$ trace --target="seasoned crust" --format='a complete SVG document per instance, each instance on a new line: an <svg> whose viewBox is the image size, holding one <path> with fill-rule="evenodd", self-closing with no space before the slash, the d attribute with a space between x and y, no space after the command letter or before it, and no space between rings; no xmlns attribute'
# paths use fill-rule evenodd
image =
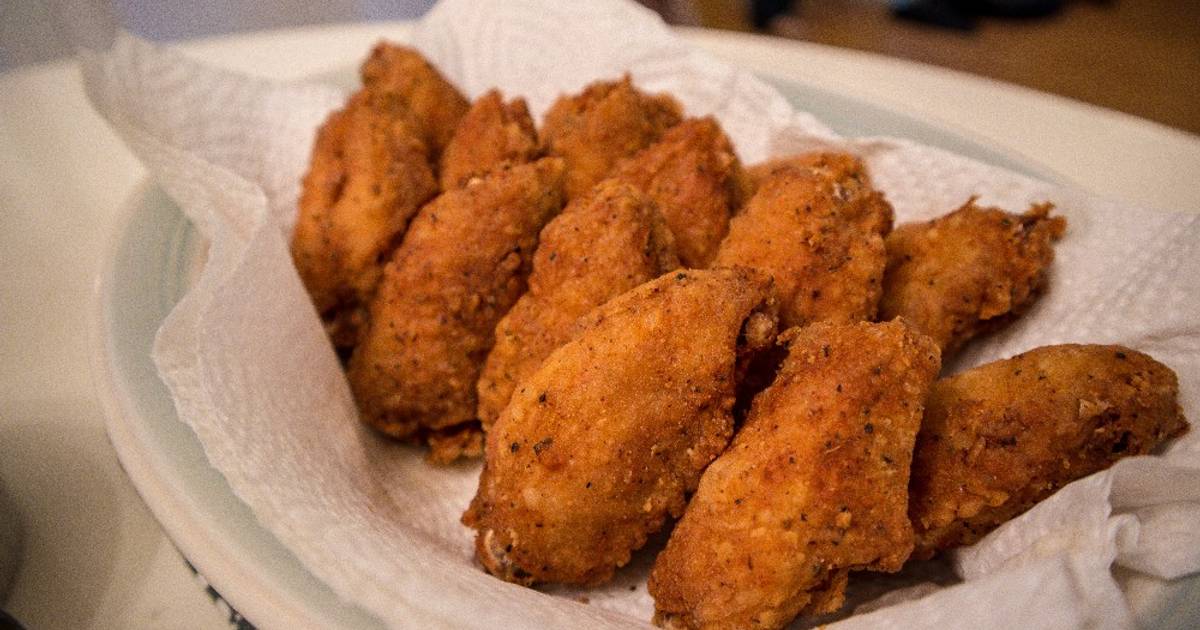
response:
<svg viewBox="0 0 1200 630"><path fill-rule="evenodd" d="M745 177L749 180L751 194L756 193L768 179L780 174L796 170L807 171L829 182L831 194L841 202L837 207L837 211L861 231L886 235L891 231L895 213L880 191L874 188L864 163L854 155L836 152L811 152L772 159L749 168Z"/></svg>
<svg viewBox="0 0 1200 630"><path fill-rule="evenodd" d="M682 109L674 98L665 94L647 95L635 88L629 75L625 75L620 81L594 82L577 95L560 97L546 113L541 135L544 150L547 154L560 156L567 161L566 195L572 199L587 192L592 186L609 176L611 170L621 159L631 156L658 140L667 129L679 123Z"/></svg>
<svg viewBox="0 0 1200 630"><path fill-rule="evenodd" d="M679 266L671 235L652 201L630 185L608 179L574 201L542 231L529 280L529 289L496 327L496 339L478 383L479 417L485 429L490 426L507 404L517 384L533 373L550 353L570 339L580 317L606 301Z"/></svg>
<svg viewBox="0 0 1200 630"><path fill-rule="evenodd" d="M383 281L371 305L369 326L350 360L347 374L363 420L393 437L409 437L422 430L457 426L475 419L475 384L484 359L492 345L495 325L523 292L539 230L561 209L563 162L554 157L532 163L501 169L456 190L446 192L422 208L386 268Z"/></svg>
<svg viewBox="0 0 1200 630"><path fill-rule="evenodd" d="M532 161L539 156L538 139L525 99L517 98L505 103L500 92L494 88L476 100L460 122L441 156L440 180L443 190L456 188L465 184L474 177L480 176L502 165L514 165Z"/></svg>
<svg viewBox="0 0 1200 630"><path fill-rule="evenodd" d="M486 460L477 494L463 521L477 530L477 557L487 570L503 579L524 584L547 582L593 584L605 581L672 516L679 516L703 469L724 449L733 432L732 410L739 339L761 340L766 334L756 312L774 321L770 279L746 268L707 271L673 271L609 301L585 316L581 333L557 350L519 387L486 438ZM753 318L755 333L744 334L745 323Z"/></svg>
<svg viewBox="0 0 1200 630"><path fill-rule="evenodd" d="M840 608L849 570L899 571L912 547L912 530L907 516L909 464L926 394L940 367L939 352L930 340L898 321L883 324L823 322L783 333L789 352L773 384L755 398L749 417L728 449L704 473L697 491L654 566L648 588L656 603L656 622L679 628L782 628L799 613L814 614Z"/></svg>
<svg viewBox="0 0 1200 630"><path fill-rule="evenodd" d="M1061 237L1066 227L1065 218L1049 216L1052 204L1036 204L1021 216L997 209L978 207L973 197L954 212L931 221L901 225L886 238L888 260L879 312L880 319L903 317L937 342L945 354L950 354L976 335L1003 325L1027 310L1042 290L1054 255L1053 242Z"/></svg>
<svg viewBox="0 0 1200 630"><path fill-rule="evenodd" d="M941 550L972 544L1003 523L1019 515L1070 482L1106 468L1123 457L1150 453L1163 443L1189 430L1178 401L1178 379L1171 369L1144 354L1122 346L1090 345L1059 345L1038 348L1005 360L993 362L938 381L931 390L913 462L910 514L918 538L914 557L926 558Z"/></svg>
<svg viewBox="0 0 1200 630"><path fill-rule="evenodd" d="M378 42L360 68L360 75L365 88L378 96L396 98L409 108L421 125L422 137L430 149L430 155L435 163L453 135L459 122L469 109L468 101L424 56L414 49L384 41Z"/></svg>
<svg viewBox="0 0 1200 630"><path fill-rule="evenodd" d="M461 425L432 430L426 433L424 437L429 446L428 461L434 464L450 464L460 459L474 459L483 456L483 428L476 422L470 421Z"/></svg>
<svg viewBox="0 0 1200 630"><path fill-rule="evenodd" d="M727 235L730 216L742 203L744 173L732 145L713 117L688 119L667 130L658 141L632 157L621 162L614 172L614 176L635 185L656 202L676 240L680 261L688 268L705 268L711 262L721 241Z"/></svg>
<svg viewBox="0 0 1200 630"><path fill-rule="evenodd" d="M291 245L294 263L336 347L351 348L357 340L387 256L420 206L437 194L437 185L429 162L427 145L420 139L419 126L410 110L398 100L378 98L363 90L353 95L344 108L331 114L318 132L309 169L303 181L298 218Z"/></svg>
<svg viewBox="0 0 1200 630"><path fill-rule="evenodd" d="M837 154L818 154L793 158L775 165L739 214L732 219L728 235L721 244L712 266L749 265L774 275L781 303L781 319L786 327L821 321L851 322L873 319L882 290L882 281L886 258L883 237L892 226L892 209L880 193L872 188L861 163L855 157Z"/></svg>

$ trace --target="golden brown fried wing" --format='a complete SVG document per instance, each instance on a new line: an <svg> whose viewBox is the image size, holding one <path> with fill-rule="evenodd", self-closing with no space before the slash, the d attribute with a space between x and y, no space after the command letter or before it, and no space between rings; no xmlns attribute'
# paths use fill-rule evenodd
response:
<svg viewBox="0 0 1200 630"><path fill-rule="evenodd" d="M579 95L559 98L546 114L541 139L547 153L563 157L567 163L567 196L571 198L584 194L594 185L606 177L620 159L631 156L658 140L667 129L677 124L681 118L681 106L669 94L646 95L635 88L627 74L619 81L592 83Z"/></svg>
<svg viewBox="0 0 1200 630"><path fill-rule="evenodd" d="M910 513L918 538L914 557L926 558L938 551L975 542L996 527L1028 510L1069 482L1109 467L1122 457L1145 454L1188 429L1177 400L1178 384L1174 371L1144 354L1121 346L1087 345L1061 345L1038 348L1006 360L998 361L938 381L931 390L913 461Z"/></svg>
<svg viewBox="0 0 1200 630"><path fill-rule="evenodd" d="M898 320L890 323L817 324L783 333L790 350L774 383L755 398L749 417L728 449L704 473L697 491L654 566L648 587L656 606L655 622L671 628L782 628L801 612L830 612L840 607L849 569L899 570L912 549L912 529L907 517L909 464L926 394L940 367L939 349L929 340Z"/></svg>
<svg viewBox="0 0 1200 630"><path fill-rule="evenodd" d="M570 339L577 319L606 301L679 266L670 233L652 201L630 185L608 179L574 201L542 231L529 280L529 289L496 327L496 340L478 382L479 417L485 429L489 428L507 404L517 384L533 373L550 353Z"/></svg>
<svg viewBox="0 0 1200 630"><path fill-rule="evenodd" d="M838 209L841 215L853 222L859 230L887 235L892 230L893 210L882 194L873 188L864 163L854 155L834 152L811 152L772 159L749 168L746 172L746 178L749 182L746 189L755 194L762 183L775 174L798 169L808 171L829 181L834 195L844 202Z"/></svg>
<svg viewBox="0 0 1200 630"><path fill-rule="evenodd" d="M864 176L864 166L859 159L849 154L830 152L812 152L773 158L746 168L747 187L751 194L770 176L782 170L793 168L810 169L837 180Z"/></svg>
<svg viewBox="0 0 1200 630"><path fill-rule="evenodd" d="M304 179L298 217L292 241L292 255L298 271L336 346L347 349L356 343L366 310L382 272L384 260L416 210L438 192L425 145L419 138L417 126L407 108L394 99L376 99L363 90L352 97L343 109L332 114L320 129L313 149L311 166Z"/></svg>
<svg viewBox="0 0 1200 630"><path fill-rule="evenodd" d="M539 230L562 208L563 161L552 158L496 171L457 190L448 191L421 209L386 268L383 281L371 306L369 326L350 361L347 374L363 420L389 435L404 438L423 430L441 430L475 420L475 385L483 362L493 343L495 325L523 292Z"/></svg>
<svg viewBox="0 0 1200 630"><path fill-rule="evenodd" d="M422 126L423 136L435 162L452 137L459 122L469 108L468 101L427 59L414 49L386 42L378 42L360 69L361 80L368 90L379 95L396 98L409 107Z"/></svg>
<svg viewBox="0 0 1200 630"><path fill-rule="evenodd" d="M498 90L491 90L476 100L459 124L441 157L440 179L442 188L448 190L459 187L474 177L482 175L503 164L518 164L532 161L538 156L538 138L525 101L519 97L505 104Z"/></svg>
<svg viewBox="0 0 1200 630"><path fill-rule="evenodd" d="M1066 223L1062 217L1050 218L1051 204L1036 205L1023 215L1010 214L995 208L979 208L972 199L957 210L933 221L901 225L886 238L888 261L879 313L881 320L901 316L935 340L947 355L979 333L1007 322L1027 309L1040 292L1054 254L1052 244L1065 231Z"/></svg>
<svg viewBox="0 0 1200 630"><path fill-rule="evenodd" d="M734 428L731 415L738 369L748 355L775 339L769 278L748 269L672 272L617 297L588 314L582 333L550 355L537 372L523 382L486 438L486 463L477 494L463 521L477 530L476 555L489 572L518 583L551 582L590 584L605 581L672 515L679 516L702 471L726 446Z"/></svg>
<svg viewBox="0 0 1200 630"><path fill-rule="evenodd" d="M849 155L823 154L810 157L810 166L782 165L766 178L740 213L731 220L729 234L722 243L712 266L745 265L773 274L779 292L781 321L788 327L820 321L852 322L873 318L881 292L882 278L886 260L883 237L891 227L892 209L880 193L872 189L861 162Z"/></svg>
<svg viewBox="0 0 1200 630"><path fill-rule="evenodd" d="M660 140L619 165L613 176L633 184L650 196L658 205L675 238L681 262L688 268L704 268L711 261L721 241L728 232L729 219L733 211L741 205L745 176L730 142L713 117L686 120L666 131Z"/></svg>

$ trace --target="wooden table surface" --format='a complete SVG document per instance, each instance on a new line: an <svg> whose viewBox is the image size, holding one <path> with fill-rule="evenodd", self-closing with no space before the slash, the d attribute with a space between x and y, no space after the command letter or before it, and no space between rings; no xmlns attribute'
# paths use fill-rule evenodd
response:
<svg viewBox="0 0 1200 630"><path fill-rule="evenodd" d="M878 53L964 71L1111 108L1194 133L1200 133L1200 5L1197 0L1065 0L1061 10L1047 18L1025 19L981 18L974 31L956 31L894 18L886 0L795 0L790 11L774 19L765 32L794 39ZM704 27L751 31L743 4L721 0L695 0L693 14Z"/></svg>

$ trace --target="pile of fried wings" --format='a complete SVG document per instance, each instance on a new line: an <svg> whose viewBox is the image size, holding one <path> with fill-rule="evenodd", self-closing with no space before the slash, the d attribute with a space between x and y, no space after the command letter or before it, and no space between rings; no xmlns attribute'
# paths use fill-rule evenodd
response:
<svg viewBox="0 0 1200 630"><path fill-rule="evenodd" d="M831 153L786 156L745 168L715 119L688 117L671 95L642 93L627 76L560 97L536 128L524 101L491 91L471 103L416 51L381 42L361 67L362 88L319 129L291 247L295 264L340 354L363 421L388 436L427 444L432 463L484 456L478 491L462 520L477 531L476 557L487 571L508 582L594 585L606 581L656 532L675 523L648 581L658 625L683 628L782 628L795 617L839 609L850 570L897 572L906 561L974 542L1065 485L1130 455L1147 453L1186 430L1174 372L1145 354L1121 346L1067 345L1045 347L939 379L943 358L1023 313L1045 288L1054 245L1067 226L1045 203L1018 215L970 201L936 220L893 227L893 210L855 156Z"/></svg>

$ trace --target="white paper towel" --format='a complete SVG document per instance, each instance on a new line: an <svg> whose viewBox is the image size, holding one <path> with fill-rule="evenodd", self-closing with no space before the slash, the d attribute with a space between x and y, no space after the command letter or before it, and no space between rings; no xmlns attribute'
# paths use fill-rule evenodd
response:
<svg viewBox="0 0 1200 630"><path fill-rule="evenodd" d="M171 51L122 35L111 49L83 54L84 83L93 102L212 244L200 280L162 325L153 356L175 399L178 416L195 430L211 462L258 517L319 579L393 626L520 627L620 627L648 623L653 607L643 582L653 556L645 552L609 586L588 590L519 588L487 576L471 561L471 533L457 522L477 481L477 463L440 468L426 465L419 450L386 442L360 426L337 361L289 259L287 240L315 128L345 95L325 86L277 83L207 68ZM472 98L493 86L526 98L538 118L560 93L628 71L643 89L672 91L692 115L715 114L747 162L827 145L862 154L901 222L945 214L971 195L1018 212L1034 201L1052 200L1070 223L1052 272L1051 288L1030 313L1003 332L975 343L951 367L970 366L1044 344L1068 342L1122 343L1150 353L1179 372L1185 414L1200 411L1200 218L1122 206L901 139L841 139L756 78L687 47L649 11L620 0L586 2L445 0L420 22L411 41ZM851 580L859 614L839 622L846 627L1055 627L1128 627L1132 619L1110 565L1169 579L1200 570L1200 436L1190 435L1161 457L1135 458L1073 484L951 560L958 579L926 564L898 576Z"/></svg>

